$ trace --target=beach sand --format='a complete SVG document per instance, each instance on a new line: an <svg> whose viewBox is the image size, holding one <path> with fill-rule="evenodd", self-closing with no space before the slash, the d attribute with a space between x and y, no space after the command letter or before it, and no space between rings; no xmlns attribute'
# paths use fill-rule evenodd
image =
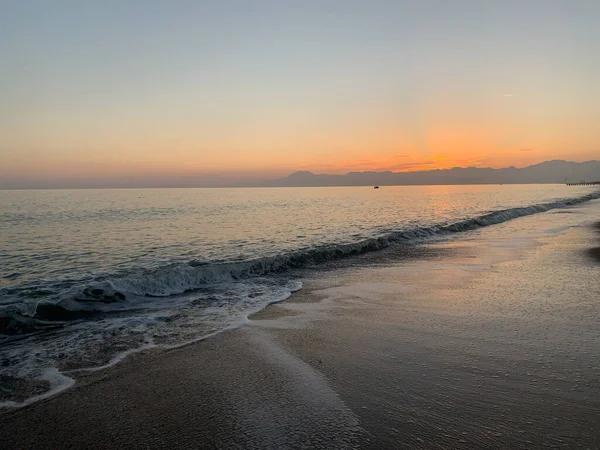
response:
<svg viewBox="0 0 600 450"><path fill-rule="evenodd" d="M600 448L600 304L600 267L588 249L598 247L598 232L589 224L579 227L577 214L546 217L566 226L550 232L539 217L531 217L421 247L425 258L399 258L368 255L355 265L322 272L306 279L304 288L289 299L253 315L246 326L179 349L138 353L115 367L78 378L76 386L61 395L25 408L4 412L0 417L0 449L72 448L109 449L202 448ZM598 217L599 205L593 204L584 213Z"/></svg>

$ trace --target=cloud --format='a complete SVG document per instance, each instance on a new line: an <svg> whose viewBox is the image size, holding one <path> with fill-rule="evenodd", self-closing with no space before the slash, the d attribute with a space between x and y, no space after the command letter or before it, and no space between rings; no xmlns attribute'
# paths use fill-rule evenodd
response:
<svg viewBox="0 0 600 450"><path fill-rule="evenodd" d="M502 95L505 97L514 97L514 94L508 93Z"/></svg>
<svg viewBox="0 0 600 450"><path fill-rule="evenodd" d="M347 160L340 164L323 164L316 166L307 167L306 169L325 173L340 173L369 171L380 172L386 171L401 172L441 169L449 169L453 167L462 167L481 166L484 161L480 158L472 158L454 159L447 155L435 155L423 157L417 157L407 154L397 154L384 159L365 159Z"/></svg>
<svg viewBox="0 0 600 450"><path fill-rule="evenodd" d="M398 171L428 170L432 168L430 167L436 163L433 161L418 161L416 162L411 162L402 164L398 164L391 166L386 167L385 170Z"/></svg>

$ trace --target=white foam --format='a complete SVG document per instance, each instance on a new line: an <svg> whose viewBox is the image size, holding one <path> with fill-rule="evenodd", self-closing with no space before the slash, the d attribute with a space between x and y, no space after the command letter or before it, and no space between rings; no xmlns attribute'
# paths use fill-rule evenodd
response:
<svg viewBox="0 0 600 450"><path fill-rule="evenodd" d="M32 397L23 402L6 401L0 403L0 408L15 408L22 407L53 396L72 386L75 382L68 376L84 372L97 372L114 366L133 354L152 349L173 349L185 346L207 339L223 332L245 326L248 322L248 316L271 304L285 300L294 292L302 288L302 282L293 279L282 286L261 285L264 293L251 298L246 298L248 292L258 288L254 285L241 283L225 284L220 287L223 292L222 296L232 295L231 302L227 302L222 306L209 307L198 309L199 317L183 318L181 333L175 342L167 343L155 343L153 336L164 323L160 318L168 313L160 310L153 310L144 317L120 317L110 320L90 322L82 322L71 326L70 333L66 333L60 338L38 340L30 344L7 351L6 355L16 359L19 363L12 365L10 376L27 379L53 380L49 391L41 395ZM57 364L60 355L79 354L97 346L102 346L104 333L113 336L115 332L124 335L135 333L147 336L142 344L114 354L107 363L68 370L61 373L56 368L44 369L44 365ZM205 321L206 315L214 319L216 330L204 332L200 329L196 332L189 320ZM173 314L177 315L177 306L184 301L180 299L174 305ZM178 326L175 322L171 333L177 333Z"/></svg>
<svg viewBox="0 0 600 450"><path fill-rule="evenodd" d="M4 401L0 402L0 408L20 408L31 404L54 396L70 388L75 384L75 380L63 374L56 368L52 367L45 370L42 375L36 378L41 381L46 381L50 383L50 389L45 393L31 397L22 402L8 401Z"/></svg>
<svg viewBox="0 0 600 450"><path fill-rule="evenodd" d="M95 372L107 369L114 366L122 361L130 355L158 347L157 345L151 344L147 344L136 348L130 349L116 354L114 357L110 359L108 363L100 366L89 367L70 370L65 373L90 372Z"/></svg>

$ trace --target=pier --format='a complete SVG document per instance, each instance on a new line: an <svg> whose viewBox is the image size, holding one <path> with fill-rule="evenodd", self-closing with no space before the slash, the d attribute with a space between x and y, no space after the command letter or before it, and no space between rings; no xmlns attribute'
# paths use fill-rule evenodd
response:
<svg viewBox="0 0 600 450"><path fill-rule="evenodd" d="M567 186L591 186L600 185L600 181L596 181L592 182L580 181L582 182L570 182L572 183L566 182Z"/></svg>

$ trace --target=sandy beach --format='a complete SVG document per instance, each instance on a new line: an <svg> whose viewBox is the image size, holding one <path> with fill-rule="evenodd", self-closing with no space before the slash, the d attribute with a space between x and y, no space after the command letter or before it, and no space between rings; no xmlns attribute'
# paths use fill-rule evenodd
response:
<svg viewBox="0 0 600 450"><path fill-rule="evenodd" d="M354 265L330 269L303 281L305 287L283 303L273 305L251 317L246 326L182 348L135 354L113 368L79 377L75 387L58 396L21 409L2 411L0 445L4 449L83 448L97 449L214 448L600 448L600 398L599 329L600 267L589 251L598 246L597 230L587 218L598 217L599 204L595 203L552 218L553 230L539 217L529 217L412 250L414 258L388 252L385 256L366 255Z"/></svg>

